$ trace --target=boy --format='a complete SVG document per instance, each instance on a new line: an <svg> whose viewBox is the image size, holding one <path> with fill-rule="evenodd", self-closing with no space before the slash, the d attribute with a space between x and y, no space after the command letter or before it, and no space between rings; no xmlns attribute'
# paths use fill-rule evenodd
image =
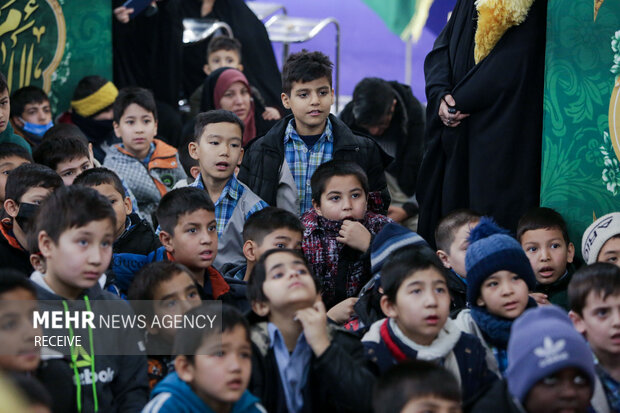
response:
<svg viewBox="0 0 620 413"><path fill-rule="evenodd" d="M537 207L527 212L519 221L517 228L517 238L529 259L536 278L535 293L544 294L545 301L560 306L568 311L567 289L574 269L569 267L573 262L575 250L569 239L566 223L561 215L551 208Z"/></svg>
<svg viewBox="0 0 620 413"><path fill-rule="evenodd" d="M46 262L46 275L35 273L30 277L37 290L38 299L43 301L50 310L66 311L66 301L70 300L72 307L79 310L90 309L91 301L94 308L102 308L115 313L120 309L129 314L128 304L109 293L101 290L98 280L107 268L112 254L112 246L115 223L115 214L108 200L93 189L79 186L68 186L55 191L41 206L38 212L35 229L38 239L39 249ZM82 335L82 350L88 349L89 358L83 359L82 352L78 352L79 360L71 349L72 368L80 378L74 382L76 388L78 411L99 411L139 412L146 402L148 391L146 360L143 355L132 355L105 356L105 344L122 354L139 354L142 343L132 337L120 337L111 329L94 329ZM91 374L97 375L98 380L84 380ZM100 353L94 352L95 347Z"/></svg>
<svg viewBox="0 0 620 413"><path fill-rule="evenodd" d="M11 96L11 123L17 134L23 137L34 149L40 143L46 131L54 126L49 99L46 93L41 89L35 86L25 86L13 92Z"/></svg>
<svg viewBox="0 0 620 413"><path fill-rule="evenodd" d="M160 140L154 138L157 134L157 110L154 98L150 91L140 88L125 88L120 91L118 96L114 103L114 131L117 137L121 138L122 142L111 147L102 165L113 170L125 181L137 200L139 209L143 214L144 218L152 223L152 215L156 208L159 201L163 195L173 188L177 181L186 178L176 149Z"/></svg>
<svg viewBox="0 0 620 413"><path fill-rule="evenodd" d="M617 393L620 386L620 370L618 361L620 360L620 345L617 340L620 335L620 268L607 263L596 263L576 271L568 288L568 296L571 310L569 314L577 331L584 335L595 357L595 368L597 377L592 405L598 413L605 412L620 411L620 398Z"/></svg>
<svg viewBox="0 0 620 413"><path fill-rule="evenodd" d="M247 413L261 413L265 411L258 399L247 390L252 369L250 332L247 322L239 312L230 306L223 305L221 311L221 332L214 329L184 329L179 331L175 340L175 372L167 376L154 390L152 394L153 398L145 408L142 413L167 413L186 412L191 413L214 412ZM192 316L214 313L214 306L204 306L190 311L188 315Z"/></svg>
<svg viewBox="0 0 620 413"><path fill-rule="evenodd" d="M146 346L148 358L148 364L149 386L151 390L170 372L174 370L173 346L175 335L175 330L171 328L162 328L152 327L151 321L155 316L160 317L182 315L190 309L200 306L201 301L197 286L192 275L186 267L178 263L170 262L156 262L143 267L136 275L129 289L128 299L133 301L137 313L141 313L143 309L148 316L148 328L146 334ZM149 300L145 303L141 303L135 300L143 301ZM142 308L145 304L148 308Z"/></svg>
<svg viewBox="0 0 620 413"><path fill-rule="evenodd" d="M620 266L620 212L613 212L599 218L588 227L584 232L582 240L582 256L588 265L598 261L607 262Z"/></svg>
<svg viewBox="0 0 620 413"><path fill-rule="evenodd" d="M462 333L449 317L450 300L444 268L440 261L431 249L425 246L418 245L399 249L391 255L381 272L381 283L384 293L381 299L381 308L387 317L374 323L362 339L367 351L367 356L372 365L381 373L397 363L410 359L420 359L435 362L445 366L459 381L463 394L463 399L467 400L485 386L495 380L496 376L488 368L485 361L485 351L478 339L469 334Z"/></svg>
<svg viewBox="0 0 620 413"><path fill-rule="evenodd" d="M311 183L313 207L302 216L302 222L305 227L302 249L315 275L321 282L322 298L328 310L348 298L355 297L371 276L369 247L373 236L392 220L384 216L367 211L368 180L362 168L354 162L338 160L333 160L320 165L312 176ZM345 323L351 314L347 311L343 311L333 320L339 323Z"/></svg>
<svg viewBox="0 0 620 413"><path fill-rule="evenodd" d="M62 178L65 185L71 185L76 177L84 171L93 167L89 150L84 137L80 130L74 125L61 124L53 127L46 134L43 141L38 145L34 152L33 156L36 163L50 167Z"/></svg>
<svg viewBox="0 0 620 413"><path fill-rule="evenodd" d="M0 146L0 202L3 205L5 198L5 191L7 178L11 171L23 164L33 162L32 156L28 150L21 146L14 143L5 143ZM0 209L4 209L2 205Z"/></svg>
<svg viewBox="0 0 620 413"><path fill-rule="evenodd" d="M463 331L478 337L487 350L487 364L503 373L507 366L507 347L512 324L527 308L536 306L535 300L529 298L528 293L535 285L535 277L531 266L520 244L513 238L508 235L506 230L497 226L490 217L482 217L478 225L470 231L465 263L467 274L467 300L469 308L460 312L456 319L457 326Z"/></svg>
<svg viewBox="0 0 620 413"><path fill-rule="evenodd" d="M395 412L416 413L422 412L445 413L461 413L461 389L454 375L444 368L433 363L420 360L413 360L400 363L387 371L378 381L374 391L373 403L374 413L391 413Z"/></svg>
<svg viewBox="0 0 620 413"><path fill-rule="evenodd" d="M175 189L187 186L194 182L196 178L200 172L199 161L191 157L188 146L191 141L193 141L193 131L192 136L183 143L179 149L179 158L185 172L188 178L180 180L176 183L174 189Z"/></svg>
<svg viewBox="0 0 620 413"><path fill-rule="evenodd" d="M83 172L75 179L74 184L92 187L109 200L116 214L116 225L114 237L113 253L129 253L146 255L161 246L158 238L147 221L143 219L137 214L132 212L132 200L127 196L122 182L116 173L106 168L93 168Z"/></svg>
<svg viewBox="0 0 620 413"><path fill-rule="evenodd" d="M258 197L244 184L237 179L234 173L243 156L242 140L244 124L234 113L223 110L215 110L200 114L196 117L194 139L188 146L191 157L199 161L200 173L190 186L206 190L215 206L215 215L217 223L217 233L219 240L218 254L213 264L217 269L221 268L223 264L230 263L240 264L244 262L242 232L244 223L251 215L268 205Z"/></svg>
<svg viewBox="0 0 620 413"><path fill-rule="evenodd" d="M0 72L0 146L6 143L12 143L20 145L30 153L32 152L30 145L21 137L15 134L13 128L10 123L10 108L9 89L5 75Z"/></svg>
<svg viewBox="0 0 620 413"><path fill-rule="evenodd" d="M450 213L441 219L435 231L435 240L437 247L437 254L445 267L449 270L448 275L448 286L451 297L451 311L456 311L466 308L467 302L466 296L467 282L466 277L465 258L468 245L468 239L471 229L477 225L482 216L472 210L462 209Z"/></svg>
<svg viewBox="0 0 620 413"><path fill-rule="evenodd" d="M319 281L313 276L305 259L299 251L286 249L273 249L264 253L256 265L248 284L248 296L255 314L262 318L251 327L253 346L252 378L250 388L262 401L268 412L305 411L338 412L368 412L371 408L370 400L374 378L366 368L363 347L353 335L328 323L325 308L318 293Z"/></svg>
<svg viewBox="0 0 620 413"><path fill-rule="evenodd" d="M282 103L286 109L290 109L294 113L281 120L264 136L251 142L246 148L247 152L240 167L239 180L247 184L253 191L270 205L286 209L300 216L312 207L311 177L319 165L332 159L353 161L359 164L369 178L369 191L380 191L383 205L377 207L380 212L386 212L390 202L383 168L390 163L390 159L371 138L355 134L342 122L330 113L334 93L332 87L332 64L327 56L319 52L304 51L290 55L284 65L282 73L283 84Z"/></svg>
<svg viewBox="0 0 620 413"><path fill-rule="evenodd" d="M7 180L4 205L4 211L9 216L1 221L0 228L0 260L5 268L12 268L22 272L25 276L29 275L33 270L30 260L27 235L34 221L34 217L40 203L45 199L55 190L63 185L61 178L50 168L36 164L24 164L11 171Z"/></svg>

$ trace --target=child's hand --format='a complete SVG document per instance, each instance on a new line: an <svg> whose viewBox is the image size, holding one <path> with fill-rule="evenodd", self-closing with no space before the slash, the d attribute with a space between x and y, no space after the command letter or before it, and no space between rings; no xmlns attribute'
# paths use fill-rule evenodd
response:
<svg viewBox="0 0 620 413"><path fill-rule="evenodd" d="M359 299L356 297L351 297L342 301L331 308L327 313L327 315L330 319L339 324L343 324L347 322L351 317L354 313L354 306Z"/></svg>
<svg viewBox="0 0 620 413"><path fill-rule="evenodd" d="M128 23L130 19L130 14L134 12L134 8L127 8L123 6L122 6L113 10L113 12L117 20L122 23Z"/></svg>
<svg viewBox="0 0 620 413"><path fill-rule="evenodd" d="M313 351L316 357L320 357L329 346L330 342L327 331L327 319L325 306L322 301L319 300L314 303L314 306L303 309L297 311L295 315L296 319L301 322L306 340Z"/></svg>
<svg viewBox="0 0 620 413"><path fill-rule="evenodd" d="M537 303L539 305L550 305L550 303L546 294L540 293L530 293L529 296L534 299Z"/></svg>
<svg viewBox="0 0 620 413"><path fill-rule="evenodd" d="M272 107L266 107L264 112L262 114L263 119L266 120L277 120L281 119L281 115L279 111L276 108Z"/></svg>
<svg viewBox="0 0 620 413"><path fill-rule="evenodd" d="M352 248L365 252L367 251L370 245L371 237L370 233L360 222L349 220L344 220L340 230L339 235L336 239Z"/></svg>

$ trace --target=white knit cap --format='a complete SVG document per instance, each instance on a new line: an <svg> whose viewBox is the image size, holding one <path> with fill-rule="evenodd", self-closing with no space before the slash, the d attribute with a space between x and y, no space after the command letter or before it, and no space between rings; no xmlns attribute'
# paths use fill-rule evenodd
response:
<svg viewBox="0 0 620 413"><path fill-rule="evenodd" d="M601 249L608 240L616 235L620 235L620 212L613 212L601 217L591 224L585 231L582 238L582 256L588 265L596 262Z"/></svg>

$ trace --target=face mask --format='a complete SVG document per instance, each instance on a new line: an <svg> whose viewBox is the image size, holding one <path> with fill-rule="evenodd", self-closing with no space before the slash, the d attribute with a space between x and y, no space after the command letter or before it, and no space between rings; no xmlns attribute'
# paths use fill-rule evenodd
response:
<svg viewBox="0 0 620 413"><path fill-rule="evenodd" d="M47 124L43 125L31 123L24 120L20 118L24 125L23 126L24 131L36 136L41 137L45 134L45 132L54 126L53 122L51 121Z"/></svg>
<svg viewBox="0 0 620 413"><path fill-rule="evenodd" d="M40 205L28 203L21 203L17 216L16 215L15 220L20 227L24 232L27 232L32 221Z"/></svg>

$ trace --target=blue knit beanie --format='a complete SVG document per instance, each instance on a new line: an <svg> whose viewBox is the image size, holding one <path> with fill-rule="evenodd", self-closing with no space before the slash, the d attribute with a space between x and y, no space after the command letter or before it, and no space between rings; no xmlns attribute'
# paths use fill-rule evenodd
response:
<svg viewBox="0 0 620 413"><path fill-rule="evenodd" d="M373 240L370 248L371 256L371 271L373 275L380 271L388 256L394 251L404 246L422 244L428 246L428 244L421 236L399 224L393 223L389 223L383 227L381 231L376 234Z"/></svg>
<svg viewBox="0 0 620 413"><path fill-rule="evenodd" d="M593 390L595 381L595 373L593 356L586 341L576 330L565 312L557 306L550 305L530 309L523 313L513 324L507 350L508 354L508 367L505 373L505 377L510 393L523 403L532 387L540 380L561 370L570 367L577 368L588 376Z"/></svg>
<svg viewBox="0 0 620 413"><path fill-rule="evenodd" d="M476 301L479 297L482 284L493 273L504 270L513 272L523 279L531 291L535 286L535 277L528 258L517 240L508 235L508 231L500 227L489 217L482 217L478 225L470 231L469 239L469 245L467 249L465 262L467 273L467 300L470 306L477 306Z"/></svg>

